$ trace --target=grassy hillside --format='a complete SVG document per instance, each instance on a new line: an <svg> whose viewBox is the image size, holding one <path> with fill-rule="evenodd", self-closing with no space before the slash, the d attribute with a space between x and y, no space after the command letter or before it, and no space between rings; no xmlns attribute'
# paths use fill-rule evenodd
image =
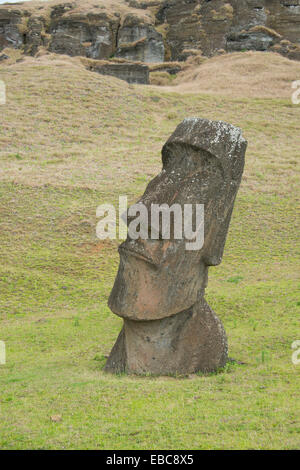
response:
<svg viewBox="0 0 300 470"><path fill-rule="evenodd" d="M255 98L169 91L157 87L131 86L122 81L88 72L75 60L50 56L0 67L0 79L7 83L7 105L1 106L0 127L0 339L7 343L7 364L0 367L0 448L77 449L167 449L264 448L296 449L300 443L299 403L300 367L291 363L291 343L300 338L299 317L299 213L299 136L300 106L292 105L289 97ZM160 148L177 125L186 115L225 120L241 127L249 143L245 173L235 208L222 266L210 269L207 299L224 323L229 338L230 356L243 364L229 364L221 373L205 376L145 378L106 375L103 366L121 326L121 321L110 312L106 304L118 265L117 242L101 242L95 237L96 207L103 202L115 203L120 194L128 194L131 202L142 193L147 183L161 169Z"/></svg>
<svg viewBox="0 0 300 470"><path fill-rule="evenodd" d="M257 98L290 98L291 92L291 82L300 78L300 62L290 60L276 53L270 52L266 55L266 52L249 51L242 53L238 53L226 54L209 59L200 58L204 63L197 67L187 67L185 71L179 74L178 78L173 83L175 86L174 91L183 92L192 92L199 91L211 94Z"/></svg>

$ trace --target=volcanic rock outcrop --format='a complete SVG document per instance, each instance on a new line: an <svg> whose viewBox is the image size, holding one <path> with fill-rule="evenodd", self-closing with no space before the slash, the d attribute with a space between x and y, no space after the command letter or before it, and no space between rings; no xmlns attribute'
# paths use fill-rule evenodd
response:
<svg viewBox="0 0 300 470"><path fill-rule="evenodd" d="M227 233L236 196L242 176L247 143L241 134L241 130L229 124L203 119L191 118L183 121L165 144L162 151L163 170L150 184L136 206L145 208L151 230L145 230L137 237L132 235L130 225L134 220L129 208L128 214L129 228L127 240L119 246L120 262L118 273L109 300L109 309L124 319L124 326L106 364L106 370L115 373L126 372L130 374L185 374L214 371L227 363L227 338L221 322L206 302L204 297L207 284L209 266L215 266L221 263ZM204 208L204 220L190 222L194 229L193 233L198 234L204 221L203 243L192 250L187 243L186 217L169 225L182 229L183 238L170 229L169 236L163 237L165 226L162 220L158 226L157 236L153 236L154 217L152 211L154 205L185 212L187 205L192 206L194 213L200 205Z"/></svg>
<svg viewBox="0 0 300 470"><path fill-rule="evenodd" d="M221 51L266 50L276 51L292 59L300 59L300 0L112 0L84 1L76 0L68 2L55 0L47 2L27 2L22 4L0 5L0 51L6 47L24 48L25 53L34 55L41 46L52 52L83 56L99 60L115 57L129 60L153 63L184 60L196 50L201 50L205 56L215 55Z"/></svg>
<svg viewBox="0 0 300 470"><path fill-rule="evenodd" d="M112 63L107 61L102 63L102 61L95 61L95 64L89 66L89 70L99 73L103 75L109 75L126 81L131 84L149 84L149 68L147 65L134 63Z"/></svg>

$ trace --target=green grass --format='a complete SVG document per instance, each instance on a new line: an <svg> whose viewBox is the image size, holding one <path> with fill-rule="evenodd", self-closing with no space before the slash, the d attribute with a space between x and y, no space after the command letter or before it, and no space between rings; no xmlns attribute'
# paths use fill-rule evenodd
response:
<svg viewBox="0 0 300 470"><path fill-rule="evenodd" d="M0 367L0 449L297 449L300 444L299 366L291 364L292 342L300 338L299 318L300 298L298 223L299 189L299 128L300 108L278 99L235 99L200 95L176 95L145 87L128 86L119 81L67 66L22 64L0 69L0 77L8 83L8 103L1 108L0 195L0 339L6 342L7 364ZM210 270L207 299L224 323L229 339L230 357L237 360L215 375L183 377L142 377L112 376L102 372L105 361L121 327L121 321L108 310L107 301L118 266L117 242L100 242L95 235L97 205L105 202L116 203L119 194L127 194L132 201L143 192L147 182L159 171L161 146L180 121L190 115L226 120L242 127L249 144L244 180L236 204L222 265ZM61 422L51 422L53 415L61 415Z"/></svg>

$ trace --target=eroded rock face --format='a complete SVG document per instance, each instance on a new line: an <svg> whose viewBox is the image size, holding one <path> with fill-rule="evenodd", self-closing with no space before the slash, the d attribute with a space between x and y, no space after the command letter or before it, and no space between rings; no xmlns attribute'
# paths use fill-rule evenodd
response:
<svg viewBox="0 0 300 470"><path fill-rule="evenodd" d="M0 57L0 62L4 61L10 59L8 58L10 57L5 54L1 54Z"/></svg>
<svg viewBox="0 0 300 470"><path fill-rule="evenodd" d="M51 40L49 48L52 52L67 54L73 56L84 56L96 59L107 59L112 55L115 49L116 35L119 24L117 16L114 20L109 17L105 14L89 19L84 17L68 16L68 18L59 18L52 22L50 29Z"/></svg>
<svg viewBox="0 0 300 470"><path fill-rule="evenodd" d="M7 11L3 8L2 12L0 8L0 50L5 49L3 48L9 47L20 48L23 44L24 39L18 27L22 20L22 14L17 10Z"/></svg>
<svg viewBox="0 0 300 470"><path fill-rule="evenodd" d="M221 50L226 52L249 50L257 50L261 51L274 50L290 58L297 59L300 54L300 0L155 0L151 1L133 0L116 0L108 6L104 1L85 8L84 3L79 1L65 2L58 0L57 5L44 3L38 4L0 5L0 50L9 46L19 48L24 47L26 53L35 54L39 46L43 46L54 52L72 55L79 55L102 60L115 56L133 61L154 62L185 60L190 50L201 50L205 56L212 56Z"/></svg>
<svg viewBox="0 0 300 470"><path fill-rule="evenodd" d="M263 51L268 50L281 40L285 39L296 45L300 45L300 0L209 0L166 0L162 5L157 15L160 21L164 21L168 24L167 43L170 48L172 60L180 60L184 57L183 50L188 49L201 49L205 55L212 56L220 49L230 52L234 51L253 50Z"/></svg>
<svg viewBox="0 0 300 470"><path fill-rule="evenodd" d="M96 65L92 70L99 73L103 75L110 75L125 81L131 84L149 84L149 67L145 65L139 64L128 64L106 63L102 65Z"/></svg>
<svg viewBox="0 0 300 470"><path fill-rule="evenodd" d="M46 44L44 40L43 33L45 25L43 17L36 16L32 15L34 16L29 17L27 23L27 31L25 34L25 29L23 36L24 50L29 53L33 55L37 52L39 47Z"/></svg>
<svg viewBox="0 0 300 470"><path fill-rule="evenodd" d="M149 184L143 196L138 202L148 209L150 215L153 204L172 206L176 204L182 208L188 203L194 207L198 204L204 204L204 245L196 250L187 250L186 240L171 235L169 239L145 237L134 239L130 237L119 247L120 266L109 300L109 308L124 319L124 327L106 365L106 370L114 372L168 374L212 371L225 365L227 357L227 344L225 332L220 321L204 300L205 289L207 285L208 267L220 264L236 195L241 180L247 143L243 138L239 129L225 123L193 118L184 120L178 127L162 149L163 171Z"/></svg>
<svg viewBox="0 0 300 470"><path fill-rule="evenodd" d="M118 33L117 47L116 56L119 57L135 61L154 63L163 62L165 54L163 36L155 30L154 26L141 23L132 15L128 15L125 19L123 24Z"/></svg>

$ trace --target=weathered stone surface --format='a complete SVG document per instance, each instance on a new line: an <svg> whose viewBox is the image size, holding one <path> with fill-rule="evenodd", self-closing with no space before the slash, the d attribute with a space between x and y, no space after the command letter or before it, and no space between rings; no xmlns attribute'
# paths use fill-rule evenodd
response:
<svg viewBox="0 0 300 470"><path fill-rule="evenodd" d="M1 54L0 57L0 62L5 60L10 59L8 58L10 57L5 54Z"/></svg>
<svg viewBox="0 0 300 470"><path fill-rule="evenodd" d="M23 42L23 38L21 33L19 29L19 26L22 20L22 13L17 10L12 9L6 10L3 6L0 10L0 51L7 47L11 47L18 48L22 46Z"/></svg>
<svg viewBox="0 0 300 470"><path fill-rule="evenodd" d="M39 47L46 44L45 40L45 36L43 36L44 26L44 18L32 15L28 20L26 28L23 35L23 42L25 51L33 55L37 52Z"/></svg>
<svg viewBox="0 0 300 470"><path fill-rule="evenodd" d="M155 321L144 321L138 322L127 319L106 365L106 370L115 373L125 372L132 374L145 374L150 373L158 375L179 374L191 374L197 371L211 372L226 365L228 351L226 335L222 323L203 299L186 311L164 319Z"/></svg>
<svg viewBox="0 0 300 470"><path fill-rule="evenodd" d="M149 84L149 70L148 66L140 64L114 63L107 63L102 65L98 65L93 68L94 71L104 75L110 75L126 81L132 84Z"/></svg>
<svg viewBox="0 0 300 470"><path fill-rule="evenodd" d="M201 49L205 55L213 55L217 50L225 48L225 35L229 31L232 19L232 8L224 9L224 1L203 2L199 1L182 1L172 0L164 2L161 11L158 12L158 17L165 21L168 25L166 40L167 46L169 47L172 60L185 60L184 50L189 49Z"/></svg>
<svg viewBox="0 0 300 470"><path fill-rule="evenodd" d="M164 0L157 14L158 22L166 22L168 29L166 37L166 45L170 48L172 60L183 60L185 56L183 52L186 49L201 49L205 55L212 56L221 49L228 51L253 50L265 51L269 49L281 39L286 39L295 44L300 44L300 0L287 1L277 0L213 0L209 1L197 0ZM260 30L255 30L259 26L265 27Z"/></svg>
<svg viewBox="0 0 300 470"><path fill-rule="evenodd" d="M68 17L60 17L51 23L50 30L51 40L49 49L54 52L68 54L74 56L78 55L85 56L96 59L105 59L110 57L115 51L116 37L117 31L119 27L119 18L116 16L110 17L106 13L87 16L68 14Z"/></svg>
<svg viewBox="0 0 300 470"><path fill-rule="evenodd" d="M300 44L300 0L279 0L281 1L266 0L265 10L268 10L267 25L275 30L282 35L283 39L289 40L291 42L296 44Z"/></svg>
<svg viewBox="0 0 300 470"><path fill-rule="evenodd" d="M80 55L96 59L107 59L113 55L131 60L153 63L169 60L185 60L189 50L201 50L205 56L211 56L222 50L228 51L255 50L274 50L291 58L298 58L300 43L300 0L155 0L151 1L129 0L116 0L107 6L104 1L86 6L78 0L67 2L57 0L57 4L47 3L36 4L0 5L0 50L8 46L19 48L24 47L26 53L34 54L41 45L54 52L72 55ZM289 41L290 47L276 47L282 40Z"/></svg>
<svg viewBox="0 0 300 470"><path fill-rule="evenodd" d="M220 322L204 301L205 289L207 285L208 267L220 264L236 195L241 180L247 143L243 138L239 129L223 122L214 122L203 119L191 118L183 121L163 147L162 154L163 168L161 173L151 182L140 200L150 213L153 204L179 205L183 208L184 204L203 204L205 221L204 242L202 248L196 251L186 250L186 239L177 239L171 235L170 239L128 239L119 247L120 266L109 300L109 308L124 319L124 328L107 363L106 370L116 371L121 370L131 373L152 373L157 374L178 373L214 370L225 364L227 355L226 336Z"/></svg>
<svg viewBox="0 0 300 470"><path fill-rule="evenodd" d="M163 36L158 32L157 32L153 26L145 24L132 15L128 15L125 19L122 26L118 32L116 57L119 57L131 60L153 63L163 62L165 54Z"/></svg>
<svg viewBox="0 0 300 470"><path fill-rule="evenodd" d="M104 14L92 18L94 19L69 15L67 18L59 18L52 22L50 29L51 40L49 48L52 52L67 54L73 56L78 56L78 55L90 57L96 59L102 59L109 58L113 53L115 49L115 37L119 21L117 17L113 20Z"/></svg>
<svg viewBox="0 0 300 470"><path fill-rule="evenodd" d="M291 43L290 41L286 40L281 40L281 41L270 48L270 50L281 54L292 60L300 60L300 43L298 44Z"/></svg>
<svg viewBox="0 0 300 470"><path fill-rule="evenodd" d="M275 45L281 37L288 40L295 44L300 44L300 1L260 0L230 0L226 1L216 0L207 1L195 0L166 0L162 5L157 14L158 22L166 22L168 29L166 37L166 44L170 51L172 60L183 60L185 56L184 49L201 49L205 55L213 55L221 49L229 51L254 50L264 51ZM262 30L256 30L256 26L263 26Z"/></svg>

